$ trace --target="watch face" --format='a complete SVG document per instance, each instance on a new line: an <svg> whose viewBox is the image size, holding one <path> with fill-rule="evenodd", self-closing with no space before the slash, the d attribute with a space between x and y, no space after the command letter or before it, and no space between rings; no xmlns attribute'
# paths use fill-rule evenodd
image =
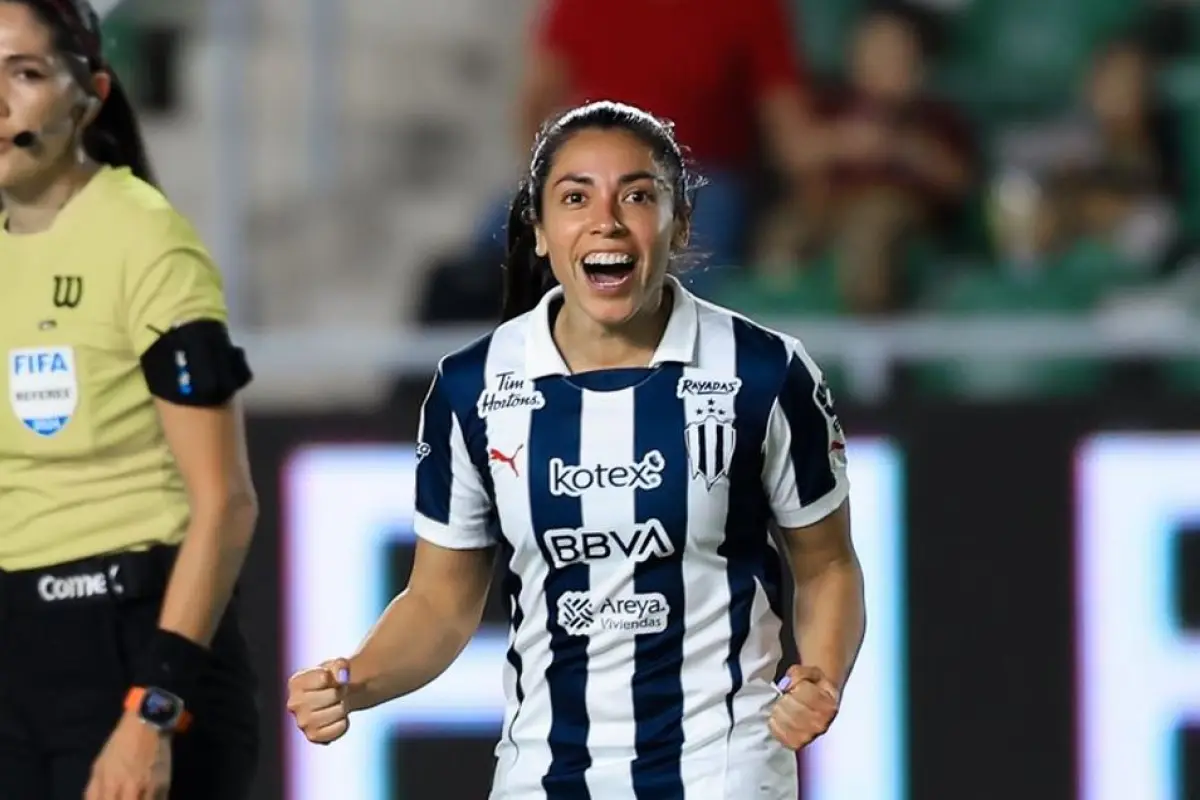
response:
<svg viewBox="0 0 1200 800"><path fill-rule="evenodd" d="M178 698L167 692L155 689L147 689L141 705L140 714L142 718L151 725L162 728L169 728L174 726L182 712L182 703Z"/></svg>

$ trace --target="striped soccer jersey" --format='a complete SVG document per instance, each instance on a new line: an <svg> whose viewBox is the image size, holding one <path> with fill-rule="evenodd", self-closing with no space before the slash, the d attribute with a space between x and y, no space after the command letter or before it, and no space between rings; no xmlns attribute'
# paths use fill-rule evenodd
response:
<svg viewBox="0 0 1200 800"><path fill-rule="evenodd" d="M504 688L508 700L491 800L796 800L796 757L772 739L767 724L781 648L781 583L788 574L769 531L771 522L787 528L810 526L836 510L848 495L843 436L820 372L798 342L692 296L671 278L672 316L649 367L570 374L551 336L551 320L562 289L551 291L535 309L442 361L422 410L418 449L415 532L434 544L459 550L500 545L507 558L505 588L512 617Z"/></svg>

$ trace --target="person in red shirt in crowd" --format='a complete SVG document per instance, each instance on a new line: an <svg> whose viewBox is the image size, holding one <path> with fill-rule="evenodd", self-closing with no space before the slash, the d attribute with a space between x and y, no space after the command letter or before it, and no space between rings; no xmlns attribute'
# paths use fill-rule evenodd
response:
<svg viewBox="0 0 1200 800"><path fill-rule="evenodd" d="M707 183L699 193L693 220L691 245L710 266L691 277L703 280L743 259L750 220L748 181L760 140L777 168L798 173L811 157L805 148L807 120L802 97L804 82L792 41L793 30L781 0L543 0L535 24L518 99L519 141L531 140L545 119L557 111L589 101L612 100L638 106L674 123L677 138L690 144L690 157ZM485 237L499 243L506 208L498 208L486 226ZM630 35L648 32L640 42Z"/></svg>
<svg viewBox="0 0 1200 800"><path fill-rule="evenodd" d="M856 313L876 313L894 310L905 301L904 276L899 273L898 257L909 234L936 231L937 224L959 210L973 188L975 155L972 133L953 108L931 98L924 89L924 29L921 17L902 8L884 7L867 12L857 24L850 53L846 85L815 93L811 106L821 134L810 150L811 174L796 185L800 188L765 227L759 261L789 268L798 260L809 261L819 247L832 246L838 262L838 276L846 306Z"/></svg>

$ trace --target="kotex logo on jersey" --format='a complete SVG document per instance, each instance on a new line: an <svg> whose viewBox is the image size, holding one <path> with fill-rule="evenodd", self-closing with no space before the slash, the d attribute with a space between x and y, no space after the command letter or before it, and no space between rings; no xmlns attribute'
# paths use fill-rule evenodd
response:
<svg viewBox="0 0 1200 800"><path fill-rule="evenodd" d="M630 464L608 465L597 463L589 466L579 465L566 465L562 459L554 458L549 462L549 488L552 495L578 498L588 491L594 489L637 489L650 490L658 488L662 482L662 474L667 463L660 451L654 450L647 453L640 462Z"/></svg>
<svg viewBox="0 0 1200 800"><path fill-rule="evenodd" d="M52 437L63 429L75 413L78 403L78 382L74 350L70 347L14 349L9 353L8 366L10 403L16 415L28 429L43 437Z"/></svg>
<svg viewBox="0 0 1200 800"><path fill-rule="evenodd" d="M534 389L533 382L515 376L515 372L510 371L496 374L493 381L477 399L477 413L480 418L485 418L491 414L510 409L527 409L536 410L544 407L545 401L542 393Z"/></svg>
<svg viewBox="0 0 1200 800"><path fill-rule="evenodd" d="M582 529L555 529L546 531L544 538L554 566L561 569L572 564L605 560L618 557L640 563L653 558L664 558L675 554L675 549L662 523L655 518L621 531L602 531Z"/></svg>
<svg viewBox="0 0 1200 800"><path fill-rule="evenodd" d="M568 635L577 636L591 635L604 631L628 632L632 634L665 632L671 607L661 593L634 594L600 599L594 598L590 592L571 591L562 593L557 602L557 622Z"/></svg>

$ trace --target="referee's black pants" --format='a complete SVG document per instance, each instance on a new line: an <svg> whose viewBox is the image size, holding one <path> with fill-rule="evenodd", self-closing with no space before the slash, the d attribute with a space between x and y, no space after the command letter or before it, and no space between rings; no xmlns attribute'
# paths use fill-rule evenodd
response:
<svg viewBox="0 0 1200 800"><path fill-rule="evenodd" d="M0 800L82 800L94 761L122 715L124 698L131 683L133 665L156 627L163 594L176 550L158 548L144 553L129 553L20 572L0 572ZM247 649L232 608L221 624L212 644L209 668L188 707L195 717L191 729L173 739L171 800L243 800L248 797L258 758L258 715L255 683Z"/></svg>

